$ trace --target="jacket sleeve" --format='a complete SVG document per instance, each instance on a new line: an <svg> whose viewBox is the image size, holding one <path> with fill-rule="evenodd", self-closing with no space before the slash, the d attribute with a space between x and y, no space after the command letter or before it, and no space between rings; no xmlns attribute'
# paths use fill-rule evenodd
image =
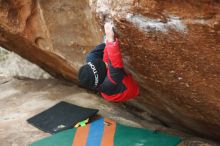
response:
<svg viewBox="0 0 220 146"><path fill-rule="evenodd" d="M103 60L105 63L108 63L108 58L107 49L104 49Z"/></svg>
<svg viewBox="0 0 220 146"><path fill-rule="evenodd" d="M109 78L112 83L116 84L122 81L123 78L125 74L124 72L123 65L122 57L119 45L119 42L117 38L115 42L108 42L107 40L106 45L106 51L108 59L108 63L109 71L107 74Z"/></svg>

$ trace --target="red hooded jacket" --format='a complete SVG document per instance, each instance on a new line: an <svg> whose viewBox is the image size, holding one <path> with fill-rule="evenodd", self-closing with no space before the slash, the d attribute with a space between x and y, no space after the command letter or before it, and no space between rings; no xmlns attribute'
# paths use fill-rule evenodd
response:
<svg viewBox="0 0 220 146"><path fill-rule="evenodd" d="M104 81L100 86L100 90L101 94L106 100L118 102L121 101L126 101L135 97L138 96L139 92L139 88L137 82L133 79L131 74L124 70L121 52L120 50L119 43L118 39L117 38L115 42L106 42L106 46L104 50L103 61L108 64L107 69L107 75Z"/></svg>

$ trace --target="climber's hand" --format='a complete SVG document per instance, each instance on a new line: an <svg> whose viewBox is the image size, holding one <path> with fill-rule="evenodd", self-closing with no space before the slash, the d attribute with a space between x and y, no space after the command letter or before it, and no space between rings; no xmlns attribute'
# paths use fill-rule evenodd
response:
<svg viewBox="0 0 220 146"><path fill-rule="evenodd" d="M106 22L108 23L105 23L104 27L106 36L106 40L109 42L114 42L115 40L114 36L115 36L113 28L113 24L110 22Z"/></svg>

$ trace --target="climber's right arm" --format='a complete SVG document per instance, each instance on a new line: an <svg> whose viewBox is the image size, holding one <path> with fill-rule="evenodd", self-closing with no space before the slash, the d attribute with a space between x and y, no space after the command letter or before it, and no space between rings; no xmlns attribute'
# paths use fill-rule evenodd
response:
<svg viewBox="0 0 220 146"><path fill-rule="evenodd" d="M114 33L112 24L108 23L106 23L105 26L106 40L105 55L106 55L108 59L107 63L109 68L109 72L107 74L113 83L116 84L122 81L124 74L123 64L122 57L119 45L119 40L114 38Z"/></svg>

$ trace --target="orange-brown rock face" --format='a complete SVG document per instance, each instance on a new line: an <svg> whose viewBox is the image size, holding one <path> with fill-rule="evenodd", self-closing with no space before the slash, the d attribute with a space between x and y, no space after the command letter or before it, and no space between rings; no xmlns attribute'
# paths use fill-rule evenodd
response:
<svg viewBox="0 0 220 146"><path fill-rule="evenodd" d="M56 77L64 78L70 80L75 80L77 70L81 64L82 65L85 54L89 49L97 44L101 38L101 31L94 19L90 10L89 3L85 0L80 1L70 0L63 0L62 2L58 0L49 0L45 1L31 0L0 0L0 45L9 50L11 50L17 53L23 57L35 63Z"/></svg>
<svg viewBox="0 0 220 146"><path fill-rule="evenodd" d="M55 76L73 80L76 79L76 71L82 63L86 52L101 40L100 26L102 26L106 18L111 19L114 23L119 36L126 66L135 76L143 88L142 96L136 99L142 104L151 111L153 115L157 117L170 126L188 129L205 136L209 136L213 138L219 139L220 135L220 29L220 2L217 0L199 0L195 1L177 0L92 0L65 0L61 1L57 0L38 1L32 0L0 0L0 45L7 49L12 50L31 61L37 64ZM99 26L96 22L91 12L90 5L94 15L98 17Z"/></svg>
<svg viewBox="0 0 220 146"><path fill-rule="evenodd" d="M139 82L144 89L145 98L139 100L151 109L152 113L156 114L157 116L171 126L174 124L180 125L204 135L208 135L219 139L220 135L220 43L220 2L216 0L205 0L193 1L179 0L175 1L171 0L117 0L94 0L90 3L101 24L106 17L112 19L119 34L126 63L138 78Z"/></svg>

